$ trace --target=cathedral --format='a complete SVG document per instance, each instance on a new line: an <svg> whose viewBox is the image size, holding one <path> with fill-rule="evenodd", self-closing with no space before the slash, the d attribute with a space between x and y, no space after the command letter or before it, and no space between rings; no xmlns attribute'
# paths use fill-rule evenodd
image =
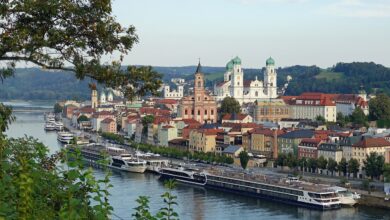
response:
<svg viewBox="0 0 390 220"><path fill-rule="evenodd" d="M240 104L244 103L253 102L257 100L266 99L270 99L277 98L277 74L275 70L275 61L271 57L266 60L266 68L264 74L264 81L258 80L256 75L256 79L252 81L248 80L244 80L244 74L243 70L241 66L241 60L239 57L235 57L235 58L229 61L226 66L226 71L224 75L224 81L214 86L214 93L217 101L222 101L226 97L234 97Z"/></svg>

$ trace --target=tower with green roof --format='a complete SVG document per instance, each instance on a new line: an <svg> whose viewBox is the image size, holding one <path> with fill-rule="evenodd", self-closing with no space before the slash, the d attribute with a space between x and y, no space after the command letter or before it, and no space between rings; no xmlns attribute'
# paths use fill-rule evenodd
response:
<svg viewBox="0 0 390 220"><path fill-rule="evenodd" d="M268 98L277 98L277 74L275 70L275 62L273 58L271 57L269 57L266 61L266 68L264 74L264 85L267 97Z"/></svg>

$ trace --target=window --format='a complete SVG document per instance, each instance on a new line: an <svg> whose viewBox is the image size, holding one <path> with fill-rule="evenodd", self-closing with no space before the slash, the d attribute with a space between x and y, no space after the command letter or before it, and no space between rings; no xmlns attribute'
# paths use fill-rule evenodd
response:
<svg viewBox="0 0 390 220"><path fill-rule="evenodd" d="M211 115L214 115L214 110L212 108L211 113Z"/></svg>
<svg viewBox="0 0 390 220"><path fill-rule="evenodd" d="M207 108L205 111L205 115L207 115Z"/></svg>
<svg viewBox="0 0 390 220"><path fill-rule="evenodd" d="M185 115L189 114L188 113L187 108L185 111Z"/></svg>
<svg viewBox="0 0 390 220"><path fill-rule="evenodd" d="M198 115L200 115L200 110L198 110Z"/></svg>
<svg viewBox="0 0 390 220"><path fill-rule="evenodd" d="M202 87L201 86L201 82L199 80L198 82L198 88Z"/></svg>
<svg viewBox="0 0 390 220"><path fill-rule="evenodd" d="M191 111L192 115L194 115L194 110Z"/></svg>

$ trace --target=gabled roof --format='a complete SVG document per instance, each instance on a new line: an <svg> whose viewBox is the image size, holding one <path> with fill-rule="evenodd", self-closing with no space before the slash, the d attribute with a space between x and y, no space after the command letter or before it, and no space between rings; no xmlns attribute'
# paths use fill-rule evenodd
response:
<svg viewBox="0 0 390 220"><path fill-rule="evenodd" d="M354 147L370 148L371 147L385 147L390 146L390 142L389 142L383 138L366 138L352 145Z"/></svg>

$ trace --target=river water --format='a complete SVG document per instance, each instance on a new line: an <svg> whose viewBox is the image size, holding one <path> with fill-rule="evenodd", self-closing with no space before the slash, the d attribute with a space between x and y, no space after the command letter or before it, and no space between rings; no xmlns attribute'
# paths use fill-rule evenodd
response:
<svg viewBox="0 0 390 220"><path fill-rule="evenodd" d="M303 208L236 195L228 194L222 192L185 185L179 185L173 192L178 198L178 206L174 208L178 213L181 219L240 219L244 220L249 219L273 219L277 220L296 219L322 219L326 220L347 219L390 219L390 211L366 207L348 208L332 211L326 211L324 212ZM153 174L135 174L120 172L113 172L111 178L111 182L113 186L110 190L111 195L110 202L114 209L115 216L112 219L131 219L131 215L137 205L135 201L139 195L149 196L151 201L150 205L152 213L156 213L163 203L160 196L165 190L163 184L158 180L158 176ZM43 114L38 112L18 112L14 115L18 118L10 127L6 134L10 137L21 137L26 135L35 137L48 146L51 152L58 151L62 146L56 141L56 132L44 132L43 127L44 123ZM101 170L95 169L95 174L97 178L103 178L105 173Z"/></svg>

